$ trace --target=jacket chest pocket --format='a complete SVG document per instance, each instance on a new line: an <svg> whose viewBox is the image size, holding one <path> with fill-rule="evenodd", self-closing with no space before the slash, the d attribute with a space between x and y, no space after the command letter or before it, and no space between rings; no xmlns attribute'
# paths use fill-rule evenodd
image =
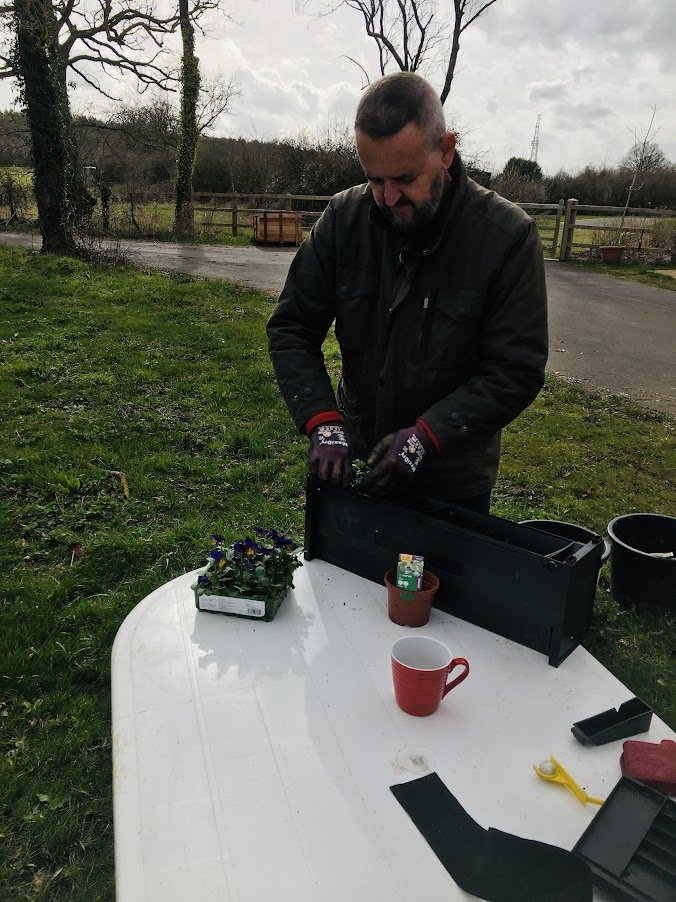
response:
<svg viewBox="0 0 676 902"><path fill-rule="evenodd" d="M466 289L445 292L442 288L431 300L427 310L423 309L423 323L421 331L421 347L427 366L437 369L453 370L469 359L477 355L482 316L484 310L485 294L479 291Z"/></svg>

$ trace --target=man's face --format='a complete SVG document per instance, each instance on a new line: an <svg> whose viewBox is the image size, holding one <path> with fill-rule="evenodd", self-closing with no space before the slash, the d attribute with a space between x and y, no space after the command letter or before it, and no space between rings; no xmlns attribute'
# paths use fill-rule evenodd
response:
<svg viewBox="0 0 676 902"><path fill-rule="evenodd" d="M455 139L452 133L445 133L437 147L431 148L426 142L419 128L414 123L410 123L394 135L375 139L356 131L356 144L360 161L373 193L376 202L390 224L404 234L414 233L429 224L438 209L443 192L446 170L451 164L454 155Z"/></svg>

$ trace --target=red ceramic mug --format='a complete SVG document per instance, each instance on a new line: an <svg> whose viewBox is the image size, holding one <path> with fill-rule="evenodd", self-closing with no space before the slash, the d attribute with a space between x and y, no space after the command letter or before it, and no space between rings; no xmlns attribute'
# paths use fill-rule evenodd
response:
<svg viewBox="0 0 676 902"><path fill-rule="evenodd" d="M393 682L396 701L400 708L406 713L417 716L425 716L435 712L444 696L467 677L470 669L467 660L463 658L453 658L450 651L445 644L435 638L424 636L407 636L394 643L391 656ZM464 671L448 683L447 676L457 667L462 667Z"/></svg>

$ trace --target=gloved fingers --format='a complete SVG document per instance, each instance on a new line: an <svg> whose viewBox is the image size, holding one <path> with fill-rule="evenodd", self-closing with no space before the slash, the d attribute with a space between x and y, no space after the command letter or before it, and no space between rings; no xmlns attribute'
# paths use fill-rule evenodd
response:
<svg viewBox="0 0 676 902"><path fill-rule="evenodd" d="M391 433L378 441L372 450L367 461L368 466L374 469L390 450L395 438L396 433Z"/></svg>
<svg viewBox="0 0 676 902"><path fill-rule="evenodd" d="M315 453L315 449L311 445L308 455L308 464L307 464L309 475L318 475L319 466L321 461L319 456Z"/></svg>
<svg viewBox="0 0 676 902"><path fill-rule="evenodd" d="M342 467L342 476L340 484L344 488L348 488L351 484L353 479L353 475L352 460L346 460Z"/></svg>
<svg viewBox="0 0 676 902"><path fill-rule="evenodd" d="M336 467L338 462L331 457L327 456L321 456L317 474L318 478L323 481L333 481L333 475L336 470Z"/></svg>
<svg viewBox="0 0 676 902"><path fill-rule="evenodd" d="M352 480L352 464L351 457L339 455L331 456L311 453L308 460L308 470L311 475L316 475L318 479L329 482L334 485L339 486L348 487Z"/></svg>

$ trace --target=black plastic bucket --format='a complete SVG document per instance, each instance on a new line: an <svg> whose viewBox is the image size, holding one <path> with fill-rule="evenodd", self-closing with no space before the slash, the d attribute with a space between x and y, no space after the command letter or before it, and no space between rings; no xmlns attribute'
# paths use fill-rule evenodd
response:
<svg viewBox="0 0 676 902"><path fill-rule="evenodd" d="M672 557L661 557L656 555L676 554L676 517L646 513L620 515L608 524L608 533L611 539L611 592L619 604L664 608L676 611L676 559Z"/></svg>

